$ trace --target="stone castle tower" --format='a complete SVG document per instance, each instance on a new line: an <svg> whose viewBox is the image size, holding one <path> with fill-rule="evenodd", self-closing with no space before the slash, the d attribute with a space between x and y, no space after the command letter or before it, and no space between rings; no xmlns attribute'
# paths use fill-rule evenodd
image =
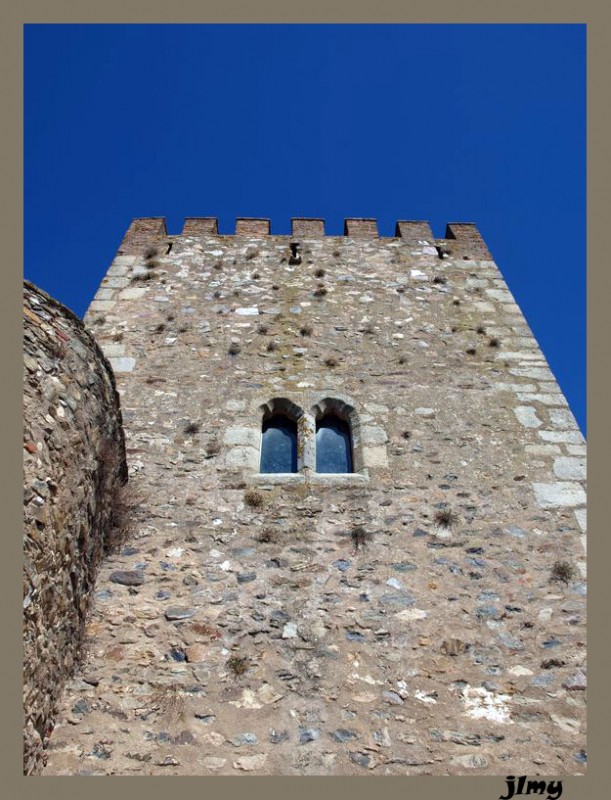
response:
<svg viewBox="0 0 611 800"><path fill-rule="evenodd" d="M46 774L482 774L580 774L585 757L585 444L557 383L475 225L449 224L444 239L436 239L425 222L398 221L394 238L379 237L374 219L346 219L344 236L326 236L322 219L293 219L292 236L271 235L267 219L238 219L235 235L219 235L215 218L187 218L181 235L168 235L163 218L134 219L84 320L113 369L120 400L130 482L140 495L136 533L121 551L102 564L87 628L85 664L67 687L49 744Z"/></svg>

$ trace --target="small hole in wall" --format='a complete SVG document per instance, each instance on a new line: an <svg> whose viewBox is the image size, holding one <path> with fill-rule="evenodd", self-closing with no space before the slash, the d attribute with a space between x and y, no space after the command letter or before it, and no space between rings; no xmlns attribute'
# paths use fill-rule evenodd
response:
<svg viewBox="0 0 611 800"><path fill-rule="evenodd" d="M173 247L173 243L170 242L167 246L166 253L166 255L169 255L171 252Z"/></svg>

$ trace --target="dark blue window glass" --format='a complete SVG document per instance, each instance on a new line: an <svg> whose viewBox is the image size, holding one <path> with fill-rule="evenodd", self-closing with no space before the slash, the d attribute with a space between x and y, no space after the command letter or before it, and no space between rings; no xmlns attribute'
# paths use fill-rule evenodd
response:
<svg viewBox="0 0 611 800"><path fill-rule="evenodd" d="M260 469L260 473L284 473L297 472L297 426L296 422L282 415L274 415L263 422Z"/></svg>
<svg viewBox="0 0 611 800"><path fill-rule="evenodd" d="M334 415L327 415L317 422L316 441L316 471L320 473L353 473L351 437L349 424Z"/></svg>

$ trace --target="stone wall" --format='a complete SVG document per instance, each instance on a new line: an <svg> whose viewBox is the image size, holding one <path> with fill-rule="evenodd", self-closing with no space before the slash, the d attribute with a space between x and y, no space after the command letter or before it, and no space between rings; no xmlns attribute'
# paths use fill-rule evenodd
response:
<svg viewBox="0 0 611 800"><path fill-rule="evenodd" d="M24 625L24 770L26 774L40 773L45 761L45 749L54 721L57 701L65 682L78 662L85 618L104 545L115 488L126 480L124 439L118 398L110 365L80 320L70 311L30 283L24 285L24 559L23 590Z"/></svg>
<svg viewBox="0 0 611 800"><path fill-rule="evenodd" d="M585 770L585 443L539 348L475 225L451 224L444 239L435 239L424 221L399 221L395 238L379 238L375 220L347 219L344 236L326 237L322 219L294 220L293 236L270 236L269 220L239 220L235 236L219 235L215 219L192 218L182 235L168 236L163 219L134 221L85 318L114 368L121 393L130 468L147 489L146 517L130 546L104 564L89 626L93 637L83 676L72 680L64 697L46 774L500 774L579 774ZM262 416L273 407L297 409L304 444L295 475L262 475L258 471ZM312 452L314 420L329 403L346 410L355 438L355 473L337 476L317 474Z"/></svg>

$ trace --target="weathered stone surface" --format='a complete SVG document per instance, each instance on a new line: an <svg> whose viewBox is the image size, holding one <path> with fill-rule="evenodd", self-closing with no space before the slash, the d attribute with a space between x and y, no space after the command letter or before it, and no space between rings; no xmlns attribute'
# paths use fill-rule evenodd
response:
<svg viewBox="0 0 611 800"><path fill-rule="evenodd" d="M132 372L135 366L136 362L135 358L130 357L126 357L114 358L115 357L109 359L112 367L115 373L121 373Z"/></svg>
<svg viewBox="0 0 611 800"><path fill-rule="evenodd" d="M585 458L567 457L559 457L554 460L554 472L558 478L568 480L574 480L581 481L586 479L586 465Z"/></svg>
<svg viewBox="0 0 611 800"><path fill-rule="evenodd" d="M79 660L90 601L105 546L110 546L111 515L118 485L127 477L121 415L113 375L101 350L76 315L28 282L24 284L24 529L23 607L24 611L24 773L40 773L46 760L45 749L56 719L58 701L62 688ZM89 705L78 701L71 706L79 711Z"/></svg>
<svg viewBox="0 0 611 800"><path fill-rule="evenodd" d="M518 406L514 408L514 413L521 424L529 428L537 428L539 427L544 423L537 417L536 408L529 406Z"/></svg>
<svg viewBox="0 0 611 800"><path fill-rule="evenodd" d="M144 573L140 570L119 570L110 574L109 579L110 582L127 586L141 586L144 582Z"/></svg>
<svg viewBox="0 0 611 800"><path fill-rule="evenodd" d="M581 506L539 506L534 485L558 485L555 459L582 458L583 438L572 422L550 415L563 410L556 384L519 311L508 299L502 277L479 240L442 240L431 237L271 237L261 222L232 237L203 232L167 237L159 222L149 221L120 248L134 258L119 277L130 282L148 246L157 246L158 275L136 299L113 300L114 309L93 326L100 343L126 348L118 357L135 359L131 372L118 373L132 473L139 475L148 491L132 546L103 564L89 626L88 670L98 677L98 687L74 679L65 692L46 775L94 770L102 774L271 774L304 775L507 774L509 763L532 775L559 763L579 774L586 768L574 755L585 747L585 691L561 687L585 669L585 610ZM298 473L260 475L262 419L275 409L298 417ZM316 421L331 407L352 426L354 474L316 472ZM575 562L576 578L569 586L548 581L555 561ZM115 570L142 570L146 579L140 587L119 587L108 580ZM31 485L29 503L45 514L44 486ZM167 607L196 609L194 616L167 621ZM91 755L94 743L107 741L108 758ZM83 699L91 713L72 712ZM492 335L502 342L497 349L487 347ZM298 245L300 263L296 263L290 245ZM553 658L565 666L541 667Z"/></svg>
<svg viewBox="0 0 611 800"><path fill-rule="evenodd" d="M262 769L265 765L267 760L267 754L264 753L255 755L242 757L233 762L233 768L243 771L254 771Z"/></svg>
<svg viewBox="0 0 611 800"><path fill-rule="evenodd" d="M187 619L193 616L197 613L197 609L190 607L170 607L165 610L164 614L167 620L172 621L182 620Z"/></svg>
<svg viewBox="0 0 611 800"><path fill-rule="evenodd" d="M569 507L584 505L586 501L585 491L579 483L562 481L558 481L554 483L534 483L533 488L539 505L544 508Z"/></svg>

